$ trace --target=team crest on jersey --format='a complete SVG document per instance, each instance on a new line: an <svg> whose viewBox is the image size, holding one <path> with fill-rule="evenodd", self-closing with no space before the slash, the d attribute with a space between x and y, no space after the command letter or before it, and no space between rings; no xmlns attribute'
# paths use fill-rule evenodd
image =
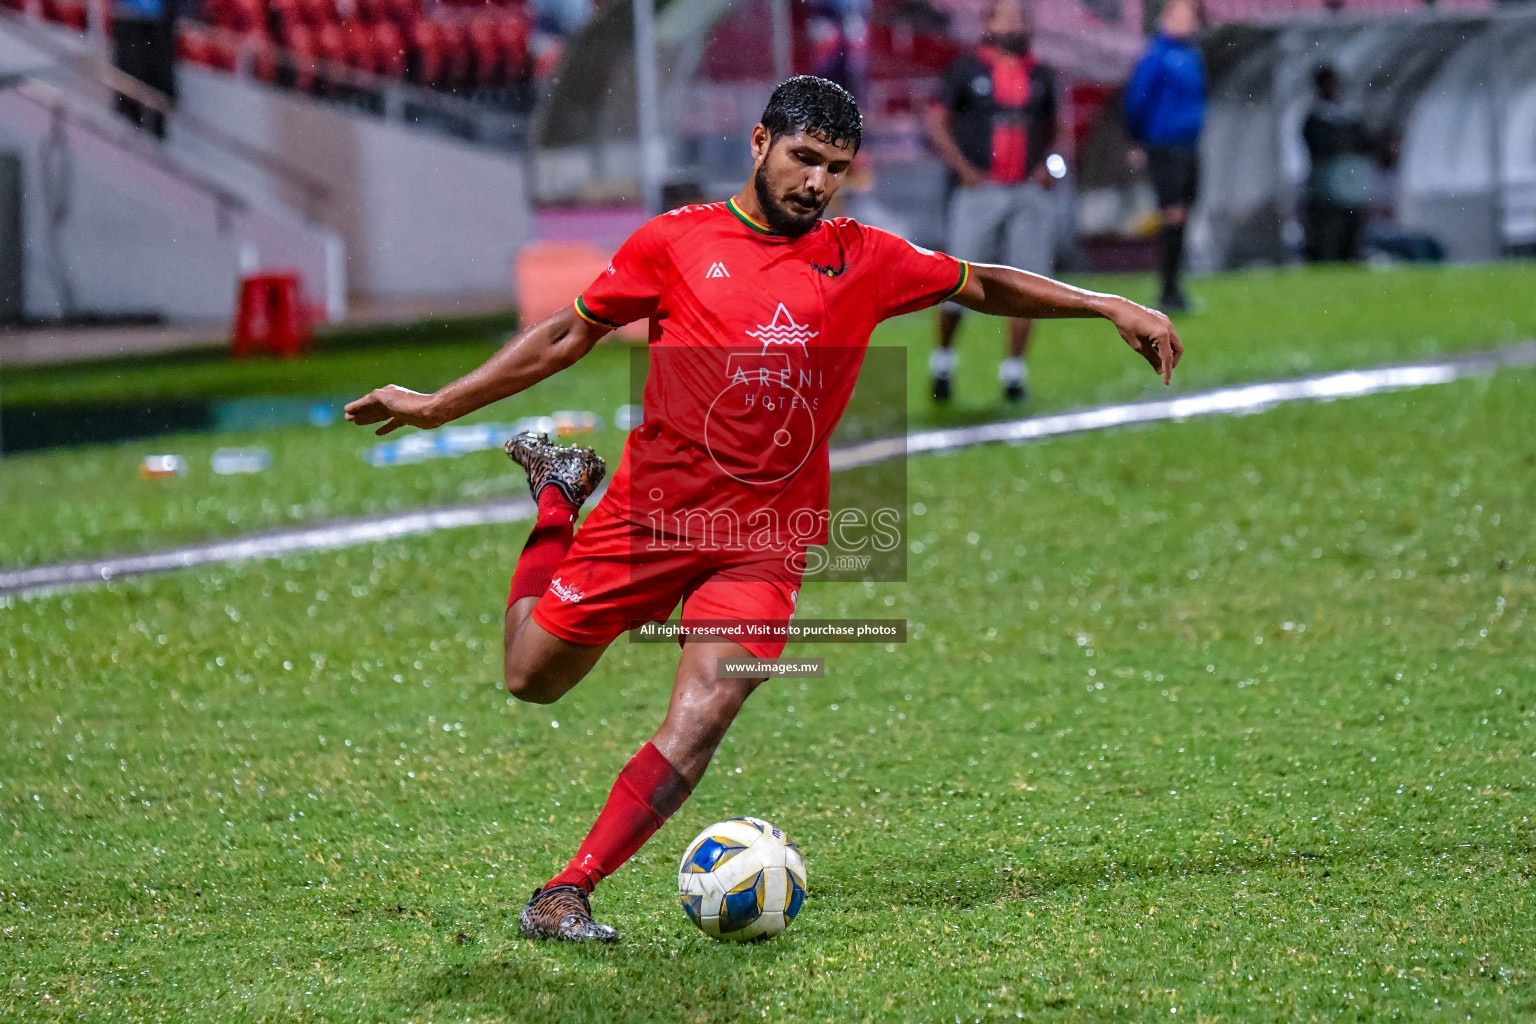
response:
<svg viewBox="0 0 1536 1024"><path fill-rule="evenodd" d="M582 600L585 596L584 592L578 588L563 583L559 577L555 577L550 583L549 588L560 600L566 603L576 603Z"/></svg>
<svg viewBox="0 0 1536 1024"><path fill-rule="evenodd" d="M723 262L717 261L711 264L705 276L706 279L727 278L731 277Z"/></svg>
<svg viewBox="0 0 1536 1024"><path fill-rule="evenodd" d="M805 350L809 340L817 336L819 332L809 330L808 325L798 324L781 301L769 325L758 325L757 329L744 331L747 335L761 341L765 353L771 345L799 345Z"/></svg>

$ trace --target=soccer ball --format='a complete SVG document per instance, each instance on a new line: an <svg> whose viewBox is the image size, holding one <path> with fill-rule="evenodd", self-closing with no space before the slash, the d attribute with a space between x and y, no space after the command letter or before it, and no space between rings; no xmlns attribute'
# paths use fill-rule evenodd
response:
<svg viewBox="0 0 1536 1024"><path fill-rule="evenodd" d="M782 831L762 819L743 817L711 825L688 846L679 868L680 901L689 918L707 935L720 940L741 941L771 938L784 931L800 910L806 894L806 868L798 848Z"/></svg>

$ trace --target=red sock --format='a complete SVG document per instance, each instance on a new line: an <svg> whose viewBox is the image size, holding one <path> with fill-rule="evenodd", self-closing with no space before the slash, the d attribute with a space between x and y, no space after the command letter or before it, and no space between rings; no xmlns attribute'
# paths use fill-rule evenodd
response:
<svg viewBox="0 0 1536 1024"><path fill-rule="evenodd" d="M692 792L685 779L651 742L647 742L622 770L596 822L571 862L545 886L574 884L590 894L599 881L612 873L633 855L683 803Z"/></svg>
<svg viewBox="0 0 1536 1024"><path fill-rule="evenodd" d="M546 485L539 494L537 519L520 556L511 581L508 606L524 597L540 596L547 590L559 564L573 543L575 517L578 509L557 486Z"/></svg>

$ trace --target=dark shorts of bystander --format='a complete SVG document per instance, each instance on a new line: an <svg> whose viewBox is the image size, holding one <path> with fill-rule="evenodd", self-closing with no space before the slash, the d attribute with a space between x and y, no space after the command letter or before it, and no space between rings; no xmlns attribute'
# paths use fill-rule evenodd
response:
<svg viewBox="0 0 1536 1024"><path fill-rule="evenodd" d="M1198 152L1192 148L1172 146L1151 146L1147 148L1148 167L1159 209L1193 206L1198 188Z"/></svg>

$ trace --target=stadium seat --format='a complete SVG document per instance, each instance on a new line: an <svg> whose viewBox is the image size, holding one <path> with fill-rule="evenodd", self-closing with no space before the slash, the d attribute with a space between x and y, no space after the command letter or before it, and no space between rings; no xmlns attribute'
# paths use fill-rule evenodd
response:
<svg viewBox="0 0 1536 1024"><path fill-rule="evenodd" d="M404 78L408 67L408 57L405 37L398 26L390 21L380 21L370 27L374 68L378 73L387 77Z"/></svg>
<svg viewBox="0 0 1536 1024"><path fill-rule="evenodd" d="M286 28L284 39L285 46L290 52L293 63L294 87L306 91L310 90L315 86L317 79L317 67L315 61L318 51L314 31L307 24L297 23Z"/></svg>
<svg viewBox="0 0 1536 1024"><path fill-rule="evenodd" d="M521 81L527 77L529 72L528 51L529 24L526 16L520 11L510 11L497 21L497 31L504 56L506 81L510 83Z"/></svg>
<svg viewBox="0 0 1536 1024"><path fill-rule="evenodd" d="M363 71L376 72L375 52L373 45L373 36L369 26L354 18L341 25L345 46L345 62L350 66Z"/></svg>
<svg viewBox="0 0 1536 1024"><path fill-rule="evenodd" d="M414 58L414 68L413 77L418 84L430 87L438 87L444 80L446 63L443 43L438 22L419 17L410 27L410 48Z"/></svg>
<svg viewBox="0 0 1536 1024"><path fill-rule="evenodd" d="M265 30L267 21L267 8L263 0L220 0L217 8L218 14L214 22L232 31L244 33L261 30Z"/></svg>
<svg viewBox="0 0 1536 1024"><path fill-rule="evenodd" d="M243 50L249 51L252 73L263 80L276 80L279 65L291 65L297 88L312 89L319 78L317 60L333 62L387 77L407 78L437 89L496 88L524 80L531 73L530 28L524 0L439 0L435 16L422 15L422 0L205 0L201 13L209 23L241 39L191 26L178 36L178 53L181 59L211 67L235 70ZM74 17L65 5L83 6L84 0L42 0L54 21Z"/></svg>
<svg viewBox="0 0 1536 1024"><path fill-rule="evenodd" d="M439 37L442 41L445 65L443 74L445 82L442 88L456 89L470 85L470 69L472 54L467 31L464 27L452 22L439 22Z"/></svg>
<svg viewBox="0 0 1536 1024"><path fill-rule="evenodd" d="M336 6L333 0L299 0L299 11L304 22L313 28L318 29L336 19Z"/></svg>
<svg viewBox="0 0 1536 1024"><path fill-rule="evenodd" d="M315 31L316 55L322 59L334 63L346 63L348 58L348 44L345 30L341 24L333 21L320 25Z"/></svg>
<svg viewBox="0 0 1536 1024"><path fill-rule="evenodd" d="M393 21L403 29L407 26L411 25L420 17L421 9L420 0L382 0L389 20Z"/></svg>
<svg viewBox="0 0 1536 1024"><path fill-rule="evenodd" d="M504 61L496 22L490 16L478 16L470 22L467 29L468 41L473 58L473 81L476 86L485 87L499 85L504 79Z"/></svg>
<svg viewBox="0 0 1536 1024"><path fill-rule="evenodd" d="M204 66L213 66L214 56L211 35L208 30L194 24L186 24L179 32L177 38L177 54L181 60Z"/></svg>
<svg viewBox="0 0 1536 1024"><path fill-rule="evenodd" d="M270 0L270 10L274 18L279 31L285 31L288 27L304 23L304 13L302 9L303 0Z"/></svg>
<svg viewBox="0 0 1536 1024"><path fill-rule="evenodd" d="M44 9L46 18L82 32L86 29L88 20L88 11L84 0L45 0Z"/></svg>
<svg viewBox="0 0 1536 1024"><path fill-rule="evenodd" d="M261 81L271 82L277 79L278 59L276 45L268 33L258 30L247 34L243 43L249 48L251 57L251 74Z"/></svg>

